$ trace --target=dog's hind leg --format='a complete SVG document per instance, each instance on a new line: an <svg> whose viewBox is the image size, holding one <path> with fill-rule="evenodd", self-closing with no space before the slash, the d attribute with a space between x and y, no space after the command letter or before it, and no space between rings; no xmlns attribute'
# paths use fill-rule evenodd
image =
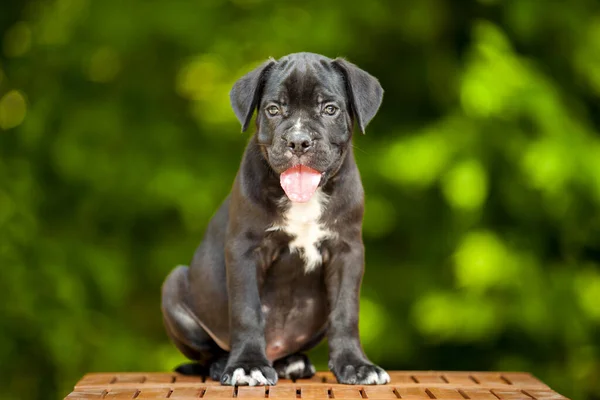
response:
<svg viewBox="0 0 600 400"><path fill-rule="evenodd" d="M224 370L228 360L229 353L225 353L217 358L210 364L209 373L208 375L215 381L220 381Z"/></svg>
<svg viewBox="0 0 600 400"><path fill-rule="evenodd" d="M286 379L292 379L292 380L308 378L312 377L316 372L315 368L306 355L301 353L297 353L275 361L273 366L277 373L279 378Z"/></svg>
<svg viewBox="0 0 600 400"><path fill-rule="evenodd" d="M207 375L209 364L217 357L224 353L206 331L202 327L197 315L192 312L189 293L188 266L178 266L167 277L162 287L162 302L161 306L164 324L168 335L177 348L188 358L196 362L195 364L185 364L177 368L176 371L187 374L196 374Z"/></svg>

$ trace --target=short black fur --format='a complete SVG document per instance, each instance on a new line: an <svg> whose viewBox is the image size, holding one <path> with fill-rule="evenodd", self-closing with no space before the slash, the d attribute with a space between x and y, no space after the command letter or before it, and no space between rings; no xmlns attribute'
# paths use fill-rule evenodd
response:
<svg viewBox="0 0 600 400"><path fill-rule="evenodd" d="M171 273L163 285L162 309L167 332L177 347L188 357L205 367L182 367L181 372L207 371L224 384L275 384L279 373L303 352L314 346L327 334L330 353L330 367L340 383L363 384L386 383L389 378L383 370L370 362L362 350L358 332L359 291L364 269L364 248L361 235L364 195L351 144L353 125L356 121L363 132L381 104L383 91L375 78L343 59L334 60L312 53L297 53L276 60L269 60L237 81L231 92L232 107L245 131L255 110L257 131L248 144L230 194L213 217L189 267L179 266ZM325 200L318 222L332 233L317 244L321 264L309 272L300 253L289 248L292 235L272 227L285 223L285 213L292 205L280 185L279 175L298 163L322 172L319 191ZM303 151L291 150L299 137L306 146ZM309 367L302 369L302 377L309 374Z"/></svg>

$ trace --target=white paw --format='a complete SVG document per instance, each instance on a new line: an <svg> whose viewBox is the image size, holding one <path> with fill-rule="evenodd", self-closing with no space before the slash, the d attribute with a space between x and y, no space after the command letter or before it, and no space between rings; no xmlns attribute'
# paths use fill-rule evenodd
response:
<svg viewBox="0 0 600 400"><path fill-rule="evenodd" d="M390 382L390 377L388 373L384 371L380 371L377 375L377 373L373 373L376 377L376 381L371 384L376 384L381 385L386 384Z"/></svg>
<svg viewBox="0 0 600 400"><path fill-rule="evenodd" d="M266 385L269 383L260 370L256 369L251 370L250 375L246 374L243 368L237 368L232 375L231 381L231 385L238 386L246 385L249 386Z"/></svg>
<svg viewBox="0 0 600 400"><path fill-rule="evenodd" d="M358 381L359 384L370 385L381 385L386 384L390 382L390 378L387 372L380 368L376 368L376 370L370 372L362 379L359 378Z"/></svg>
<svg viewBox="0 0 600 400"><path fill-rule="evenodd" d="M301 354L297 354L288 357L282 360L277 360L274 366L279 378L290 379L299 379L312 377L316 372L314 367L305 355Z"/></svg>
<svg viewBox="0 0 600 400"><path fill-rule="evenodd" d="M371 372L364 380L364 384L370 385L377 384L379 380L379 376L377 372Z"/></svg>
<svg viewBox="0 0 600 400"><path fill-rule="evenodd" d="M373 371L368 374L365 378L357 380L359 384L370 385L381 385L389 383L390 379L389 375L385 371L381 370L382 371Z"/></svg>
<svg viewBox="0 0 600 400"><path fill-rule="evenodd" d="M283 371L283 377L287 379L291 379L294 376L300 376L304 371L306 366L303 360L296 360L286 366Z"/></svg>

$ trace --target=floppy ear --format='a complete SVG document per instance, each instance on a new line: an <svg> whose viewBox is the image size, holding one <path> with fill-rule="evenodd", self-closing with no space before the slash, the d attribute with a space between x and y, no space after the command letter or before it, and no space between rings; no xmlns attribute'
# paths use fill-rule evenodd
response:
<svg viewBox="0 0 600 400"><path fill-rule="evenodd" d="M353 112L357 120L360 130L364 135L366 126L375 115L381 104L383 96L383 90L377 79L355 65L341 58L337 58L332 63L338 67L344 76L346 81L347 91Z"/></svg>
<svg viewBox="0 0 600 400"><path fill-rule="evenodd" d="M242 132L246 131L255 109L259 102L267 73L275 62L275 60L271 58L252 71L246 74L235 83L230 93L230 99L232 107L236 116L242 125Z"/></svg>

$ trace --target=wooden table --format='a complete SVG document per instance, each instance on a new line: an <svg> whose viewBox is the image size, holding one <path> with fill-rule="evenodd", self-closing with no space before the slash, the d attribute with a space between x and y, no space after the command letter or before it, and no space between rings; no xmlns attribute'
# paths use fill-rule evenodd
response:
<svg viewBox="0 0 600 400"><path fill-rule="evenodd" d="M238 387L222 386L217 382L201 377L184 376L176 373L93 373L85 375L75 386L74 390L65 399L198 399L225 399L230 398L259 399L269 398L284 399L396 399L499 400L568 400L528 373L512 372L451 372L417 371L396 372L391 371L391 384L380 386L358 385L339 385L330 372L319 372L312 379L295 381L281 380L276 386L254 387L242 386Z"/></svg>

